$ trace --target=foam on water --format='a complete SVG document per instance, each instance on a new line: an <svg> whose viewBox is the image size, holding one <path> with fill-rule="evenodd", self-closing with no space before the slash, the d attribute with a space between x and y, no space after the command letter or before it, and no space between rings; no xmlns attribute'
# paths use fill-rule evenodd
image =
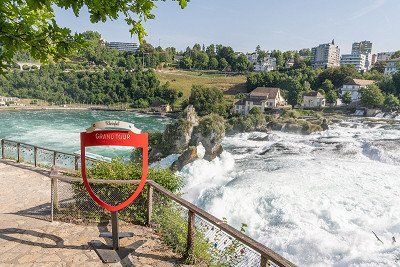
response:
<svg viewBox="0 0 400 267"><path fill-rule="evenodd" d="M400 159L399 125L367 124L356 121L350 121L333 127L325 132L306 136L275 132L270 136L260 133L247 133L225 138L224 143L225 152L218 158L211 162L198 160L185 167L181 173L187 183L184 189L186 198L220 218L226 217L229 223L238 228L243 223L249 224L248 234L298 264L304 266L317 266L336 265L340 266L359 265L399 265L400 249L399 243L392 243L392 236L400 241L400 208L398 204L400 196ZM373 230L385 244L378 241L372 232Z"/></svg>

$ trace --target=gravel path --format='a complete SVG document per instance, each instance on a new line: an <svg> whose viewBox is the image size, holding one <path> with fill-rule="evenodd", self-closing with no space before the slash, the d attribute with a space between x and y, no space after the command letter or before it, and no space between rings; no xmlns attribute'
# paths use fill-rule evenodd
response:
<svg viewBox="0 0 400 267"><path fill-rule="evenodd" d="M98 237L99 231L98 226L88 226L59 222L51 222L30 217L25 211L34 209L49 203L50 197L50 179L43 173L23 165L19 166L13 163L0 160L0 266L124 266L179 266L180 258L162 243L158 235L150 228L132 225L119 227L121 231L129 231L134 233L134 237L120 240L122 246L142 241L145 243L120 263L107 265L103 264L95 252L87 245L90 240L99 240L105 243L105 239Z"/></svg>

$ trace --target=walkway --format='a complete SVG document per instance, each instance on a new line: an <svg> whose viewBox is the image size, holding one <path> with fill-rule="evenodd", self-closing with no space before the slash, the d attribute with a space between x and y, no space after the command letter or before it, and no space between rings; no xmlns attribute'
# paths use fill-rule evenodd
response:
<svg viewBox="0 0 400 267"><path fill-rule="evenodd" d="M144 243L141 247L124 259L122 263L105 265L100 260L95 252L87 245L90 240L99 240L105 243L104 239L98 237L100 229L96 226L88 226L57 222L50 222L34 218L30 215L32 211L48 204L50 199L50 180L45 174L23 165L19 166L0 160L0 266L126 266L179 266L180 258L162 243L158 235L150 228L131 225L122 225L120 230L133 232L135 236L121 240L122 246L131 244L138 245Z"/></svg>

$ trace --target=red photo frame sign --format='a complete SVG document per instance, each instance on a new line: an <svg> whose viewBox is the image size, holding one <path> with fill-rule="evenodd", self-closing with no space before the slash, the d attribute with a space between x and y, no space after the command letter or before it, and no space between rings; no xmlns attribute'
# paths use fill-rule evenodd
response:
<svg viewBox="0 0 400 267"><path fill-rule="evenodd" d="M123 209L132 203L139 195L145 186L148 173L148 133L137 133L127 130L98 130L100 131L87 132L83 132L80 134L81 142L81 166L83 182L87 191L94 201L107 210L111 212L115 212ZM121 203L117 205L111 205L100 199L93 191L87 178L86 171L86 147L92 147L95 146L120 146L142 148L142 176L138 186L131 196Z"/></svg>

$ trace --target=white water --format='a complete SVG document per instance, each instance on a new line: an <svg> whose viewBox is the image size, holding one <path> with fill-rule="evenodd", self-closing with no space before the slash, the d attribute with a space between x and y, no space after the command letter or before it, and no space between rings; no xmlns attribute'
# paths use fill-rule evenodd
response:
<svg viewBox="0 0 400 267"><path fill-rule="evenodd" d="M341 266L358 265L367 266L386 265L393 266L400 265L400 184L400 125L388 125L376 123L368 124L355 121L335 125L326 132L305 136L276 132L269 135L262 133L239 134L225 139L224 144L225 152L218 158L211 162L200 159L185 167L181 173L187 183L184 189L186 198L220 218L227 218L229 223L237 227L244 223L248 224L248 234L297 264L304 266L323 266L330 265ZM372 232L373 230L384 243L379 242ZM392 243L393 236L399 241ZM265 136L268 140L260 141Z"/></svg>

